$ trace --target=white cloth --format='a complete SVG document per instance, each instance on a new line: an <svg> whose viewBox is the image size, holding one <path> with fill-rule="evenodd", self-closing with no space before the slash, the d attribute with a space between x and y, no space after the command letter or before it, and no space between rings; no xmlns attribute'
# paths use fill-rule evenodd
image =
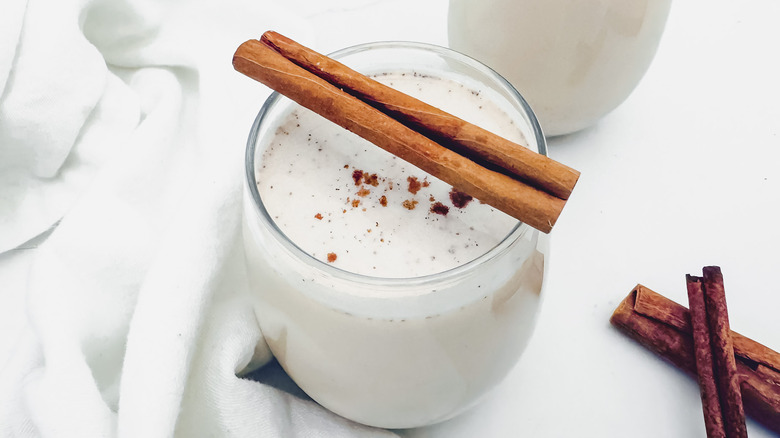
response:
<svg viewBox="0 0 780 438"><path fill-rule="evenodd" d="M389 436L394 434L350 423L312 402L262 383L237 377L250 363L257 366L271 359L252 309L241 245L240 226L244 144L251 122L269 90L231 70L231 56L238 44L284 22L283 30L305 36L307 30L288 19L290 14L272 1L166 2L151 0L4 0L0 23L0 253L11 249L59 224L34 255L27 291L0 291L4 294L26 294L26 322L8 355L0 351L0 437L315 436Z"/></svg>

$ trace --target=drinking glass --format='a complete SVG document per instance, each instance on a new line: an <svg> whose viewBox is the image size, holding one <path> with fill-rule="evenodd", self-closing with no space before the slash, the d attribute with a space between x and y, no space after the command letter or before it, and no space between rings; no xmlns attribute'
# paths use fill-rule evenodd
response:
<svg viewBox="0 0 780 438"><path fill-rule="evenodd" d="M416 427L443 421L468 408L502 380L516 363L531 336L540 302L547 250L547 236L520 222L495 246L480 256L447 271L417 277L381 278L349 272L314 258L291 241L273 221L257 188L256 171L262 164L263 152L280 124L297 104L275 93L264 103L251 130L247 146L244 224L245 248L257 317L267 343L288 375L313 399L335 413L364 424L392 428ZM366 75L387 72L417 72L476 85L500 105L523 132L531 149L546 154L545 140L535 116L521 95L498 74L471 58L445 48L418 43L390 42L359 45L330 55Z"/></svg>

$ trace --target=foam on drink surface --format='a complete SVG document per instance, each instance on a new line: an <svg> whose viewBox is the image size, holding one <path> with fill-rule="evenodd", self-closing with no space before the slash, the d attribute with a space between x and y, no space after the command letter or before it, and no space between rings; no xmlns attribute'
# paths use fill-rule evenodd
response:
<svg viewBox="0 0 780 438"><path fill-rule="evenodd" d="M300 248L318 259L344 270L375 277L416 277L444 271L471 261L499 244L518 223L515 219L477 200L471 200L444 182L306 109L296 106L277 127L269 143L258 148L263 154L257 166L257 184L260 195L269 214L281 231ZM504 111L478 89L445 79L410 72L378 75L375 79L518 143L525 144L523 134Z"/></svg>

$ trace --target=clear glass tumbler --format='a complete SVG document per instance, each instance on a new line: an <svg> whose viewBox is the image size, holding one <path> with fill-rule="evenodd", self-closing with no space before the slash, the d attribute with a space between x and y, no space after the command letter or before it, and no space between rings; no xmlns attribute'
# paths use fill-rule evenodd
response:
<svg viewBox="0 0 780 438"><path fill-rule="evenodd" d="M257 188L256 169L260 166L264 148L294 103L274 93L262 107L252 128L247 147L244 228L246 255L254 294L256 314L267 343L286 372L312 398L335 413L364 424L392 428L408 428L436 423L450 418L469 407L504 378L518 360L532 332L540 302L547 249L547 236L521 222L497 245L475 259L447 271L419 277L401 278L377 278L346 271L309 256L282 232L268 212ZM345 49L330 55L353 68L367 74L413 70L478 84L498 102L524 133L531 149L546 154L545 140L535 116L520 94L498 74L472 59L448 49L416 43L389 42L368 44Z"/></svg>

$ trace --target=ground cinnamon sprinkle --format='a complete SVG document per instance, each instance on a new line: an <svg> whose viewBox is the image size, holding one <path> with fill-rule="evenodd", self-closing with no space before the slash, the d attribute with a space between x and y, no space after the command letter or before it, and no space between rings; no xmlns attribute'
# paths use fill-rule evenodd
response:
<svg viewBox="0 0 780 438"><path fill-rule="evenodd" d="M377 174L375 173L368 175L364 174L364 183L372 186L377 187L379 183Z"/></svg>
<svg viewBox="0 0 780 438"><path fill-rule="evenodd" d="M458 191L454 188L450 191L449 196L454 206L458 208L465 208L473 199L473 197L465 193Z"/></svg>
<svg viewBox="0 0 780 438"><path fill-rule="evenodd" d="M338 256L334 253L332 252L327 254L327 261L330 263L332 263L336 261L337 257Z"/></svg>
<svg viewBox="0 0 780 438"><path fill-rule="evenodd" d="M383 207L387 207L388 203L387 204L387 199L385 195L382 195L379 200L381 206L382 205Z"/></svg>
<svg viewBox="0 0 780 438"><path fill-rule="evenodd" d="M319 213L317 213L314 217L319 220L322 220L323 218L323 216Z"/></svg>
<svg viewBox="0 0 780 438"><path fill-rule="evenodd" d="M414 200L404 200L402 204L406 209L411 210L415 209L415 208L418 203L418 201Z"/></svg>
<svg viewBox="0 0 780 438"><path fill-rule="evenodd" d="M370 194L370 190L369 190L365 188L361 188L357 193L358 196L363 197L368 196L366 195Z"/></svg>
<svg viewBox="0 0 780 438"><path fill-rule="evenodd" d="M449 211L449 207L445 205L440 202L436 202L430 207L430 212L437 214L439 214L445 216L447 215Z"/></svg>
<svg viewBox="0 0 780 438"><path fill-rule="evenodd" d="M357 169L353 171L352 176L353 179L356 186L360 185L363 179L363 171L361 170L357 170Z"/></svg>
<svg viewBox="0 0 780 438"><path fill-rule="evenodd" d="M413 194L417 194L417 192L421 189L422 185L419 180L415 177L407 177L407 180L409 184L408 189L409 192Z"/></svg>

